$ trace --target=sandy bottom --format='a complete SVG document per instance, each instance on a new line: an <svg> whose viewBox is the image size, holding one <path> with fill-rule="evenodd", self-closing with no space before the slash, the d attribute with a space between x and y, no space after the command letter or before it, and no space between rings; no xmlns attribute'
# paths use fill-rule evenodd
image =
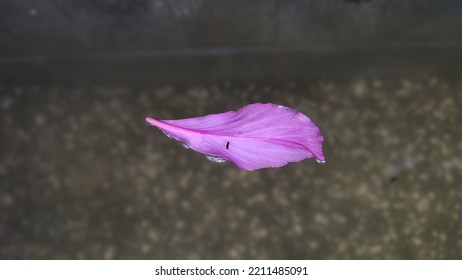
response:
<svg viewBox="0 0 462 280"><path fill-rule="evenodd" d="M443 259L462 258L462 177L462 110L462 83L444 81L436 77L426 77L419 79L368 79L341 83L319 82L303 86L290 83L284 86L231 85L177 87L163 86L142 89L107 87L0 87L1 160L0 169L0 258L57 259L242 259L304 259L423 259L430 258ZM246 172L229 163L214 163L206 160L203 155L187 150L144 122L147 115L161 119L177 119L233 110L252 102L268 102L286 105L307 114L324 132L326 164L319 164L313 159L287 165L283 168Z"/></svg>

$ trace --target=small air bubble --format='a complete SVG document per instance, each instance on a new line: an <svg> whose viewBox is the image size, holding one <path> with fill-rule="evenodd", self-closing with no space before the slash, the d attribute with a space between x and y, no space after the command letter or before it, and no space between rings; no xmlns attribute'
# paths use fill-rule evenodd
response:
<svg viewBox="0 0 462 280"><path fill-rule="evenodd" d="M180 140L175 137L163 131L164 134L169 138L179 141Z"/></svg>
<svg viewBox="0 0 462 280"><path fill-rule="evenodd" d="M325 160L316 159L317 162L322 164L326 162Z"/></svg>
<svg viewBox="0 0 462 280"><path fill-rule="evenodd" d="M206 155L206 158L209 160L213 162L222 163L227 161L227 160L221 157L212 155Z"/></svg>
<svg viewBox="0 0 462 280"><path fill-rule="evenodd" d="M181 142L182 146L187 149L191 148L184 142Z"/></svg>

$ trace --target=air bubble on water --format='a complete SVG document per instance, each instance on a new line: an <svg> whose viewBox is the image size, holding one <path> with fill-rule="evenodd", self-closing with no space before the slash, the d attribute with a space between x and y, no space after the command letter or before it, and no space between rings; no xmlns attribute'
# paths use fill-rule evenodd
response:
<svg viewBox="0 0 462 280"><path fill-rule="evenodd" d="M326 162L325 160L316 159L317 162L322 164Z"/></svg>
<svg viewBox="0 0 462 280"><path fill-rule="evenodd" d="M169 138L173 139L173 137L169 134L163 131L164 134Z"/></svg>
<svg viewBox="0 0 462 280"><path fill-rule="evenodd" d="M173 139L179 141L177 140L180 140L175 137L163 131L163 132L168 138Z"/></svg>
<svg viewBox="0 0 462 280"><path fill-rule="evenodd" d="M221 157L212 155L206 155L206 158L209 160L213 162L222 163L227 161L227 160Z"/></svg>

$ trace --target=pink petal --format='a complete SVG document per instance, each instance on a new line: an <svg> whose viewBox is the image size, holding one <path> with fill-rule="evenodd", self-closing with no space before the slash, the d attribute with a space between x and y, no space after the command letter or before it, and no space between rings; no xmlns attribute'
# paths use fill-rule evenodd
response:
<svg viewBox="0 0 462 280"><path fill-rule="evenodd" d="M263 104L257 103L248 105L238 110L219 114L213 114L201 117L176 120L156 120L147 116L146 121L150 124L157 127L170 137L183 142L190 148L196 151L215 158L229 160L241 168L250 171L261 168L280 167L290 162L297 162L313 156L322 164L325 160L322 150L323 137L318 127L306 116L301 113L287 107L274 104Z"/></svg>

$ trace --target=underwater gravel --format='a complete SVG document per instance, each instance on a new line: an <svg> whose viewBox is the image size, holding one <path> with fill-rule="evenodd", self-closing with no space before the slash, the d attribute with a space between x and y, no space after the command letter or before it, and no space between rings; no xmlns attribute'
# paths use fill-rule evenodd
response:
<svg viewBox="0 0 462 280"><path fill-rule="evenodd" d="M461 123L462 83L450 83L433 77L409 80L361 80L345 83L320 82L304 86L292 84L276 87L254 85L234 86L228 83L216 86L133 88L0 87L1 122L0 201L0 258L5 259L351 259L462 259L461 187L462 161ZM220 164L209 162L200 154L187 150L144 122L146 114L161 119L177 119L233 110L252 102L269 102L283 104L305 113L321 128L325 138L324 149L327 163L322 165L312 159L280 168L246 172L228 163Z"/></svg>

